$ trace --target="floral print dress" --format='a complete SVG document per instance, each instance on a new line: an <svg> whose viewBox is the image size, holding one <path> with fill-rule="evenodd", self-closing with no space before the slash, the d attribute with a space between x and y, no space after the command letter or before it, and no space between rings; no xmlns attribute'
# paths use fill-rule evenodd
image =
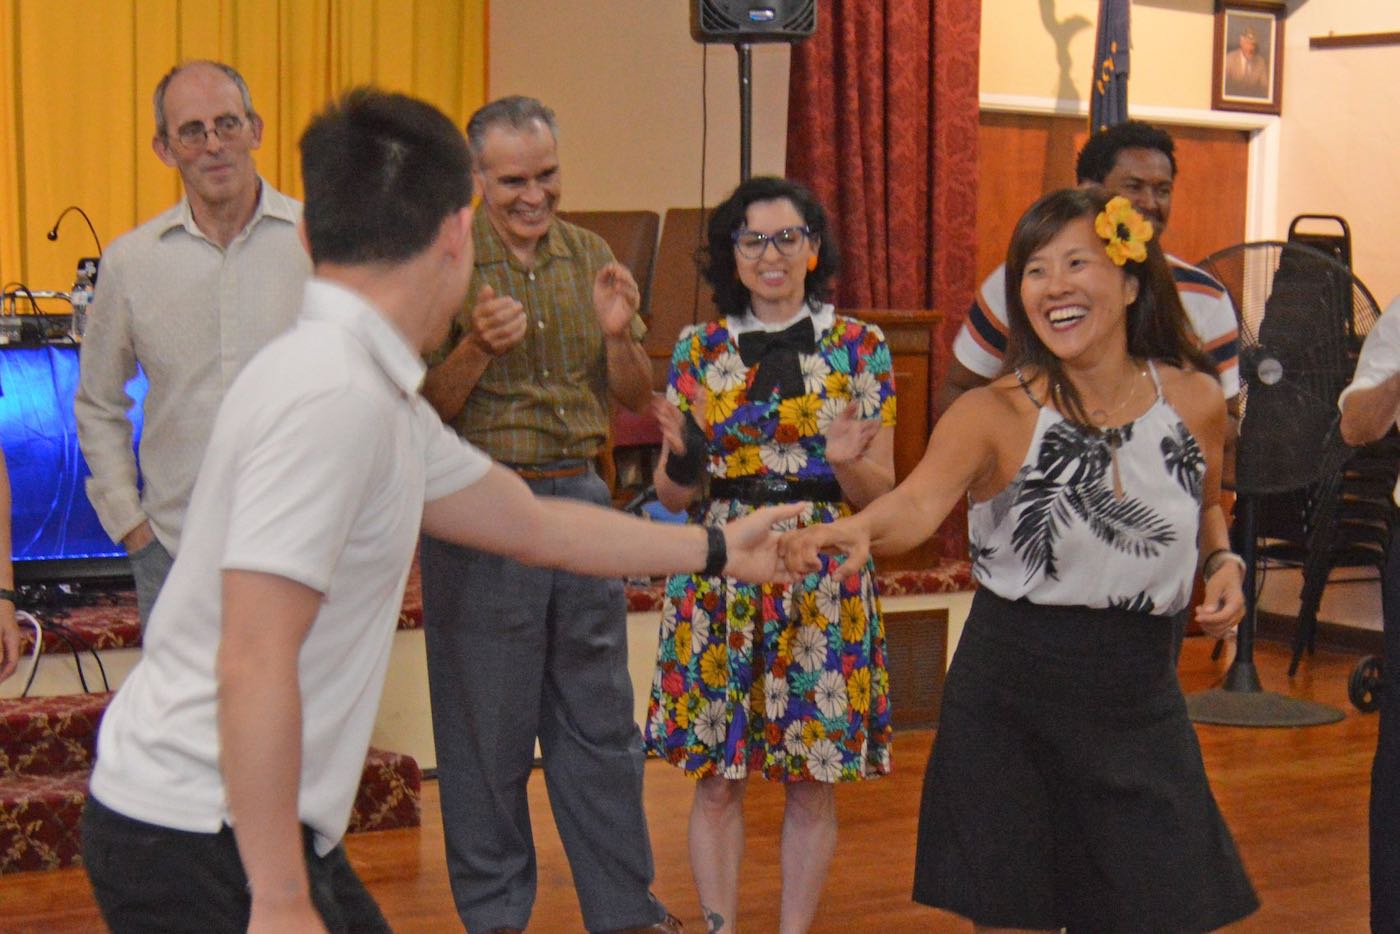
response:
<svg viewBox="0 0 1400 934"><path fill-rule="evenodd" d="M776 782L857 780L889 772L892 732L884 630L871 562L843 581L815 573L792 585L745 585L730 579L677 574L667 581L655 675L645 732L647 749L696 777L744 778L752 768ZM708 442L706 465L711 477L835 481L825 455L825 428L855 400L863 418L879 417L883 425L895 424L895 398L891 356L879 328L833 314L828 305L817 313L816 353L799 355L804 393L795 397L748 398L757 367L746 367L726 319L687 328L674 348L667 399L687 412L692 398L705 399ZM693 506L691 520L717 525L752 511L753 505L716 498ZM852 512L845 502L813 502L797 524L833 521Z"/></svg>

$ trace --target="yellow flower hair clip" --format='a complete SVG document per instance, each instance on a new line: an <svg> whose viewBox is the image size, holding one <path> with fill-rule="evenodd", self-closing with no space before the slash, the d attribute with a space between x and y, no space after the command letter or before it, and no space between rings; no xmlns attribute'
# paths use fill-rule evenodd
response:
<svg viewBox="0 0 1400 934"><path fill-rule="evenodd" d="M1108 201L1104 209L1097 215L1094 226L1096 234L1106 241L1106 253L1113 263L1121 267L1128 261L1141 262L1146 258L1146 244L1154 234L1151 224L1138 213L1126 197L1116 196Z"/></svg>

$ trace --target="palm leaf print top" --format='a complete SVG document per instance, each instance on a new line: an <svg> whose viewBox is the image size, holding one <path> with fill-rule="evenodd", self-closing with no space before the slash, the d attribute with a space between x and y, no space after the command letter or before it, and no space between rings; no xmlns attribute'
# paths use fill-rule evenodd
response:
<svg viewBox="0 0 1400 934"><path fill-rule="evenodd" d="M1153 405L1141 417L1115 430L1116 437L1079 427L1048 406L1041 406L1029 450L1013 481L993 498L969 505L969 531L974 577L1002 598L1045 604L1124 608L1171 616L1188 606L1197 559L1197 538L1205 464L1204 453L1173 407L1164 399L1156 368L1148 364L1157 392ZM1110 442L1119 444L1116 454L1124 496L1114 496Z"/></svg>

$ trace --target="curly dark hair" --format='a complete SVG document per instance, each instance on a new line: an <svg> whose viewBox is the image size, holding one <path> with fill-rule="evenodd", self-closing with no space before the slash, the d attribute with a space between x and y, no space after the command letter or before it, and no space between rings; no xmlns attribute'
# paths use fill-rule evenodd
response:
<svg viewBox="0 0 1400 934"><path fill-rule="evenodd" d="M765 176L751 178L741 183L728 198L711 212L707 225L706 245L696 254L702 275L712 288L714 304L721 316L737 316L746 312L750 303L750 291L739 281L732 237L732 233L745 225L748 207L755 202L785 199L790 201L819 245L817 267L805 275L804 297L813 307L821 301L839 268L839 251L825 210L812 192L800 184L786 179Z"/></svg>
<svg viewBox="0 0 1400 934"><path fill-rule="evenodd" d="M1089 427L1082 399L1066 376L1062 363L1043 343L1032 327L1021 297L1021 282L1028 260L1073 220L1096 218L1114 195L1098 186L1053 191L1035 202L1018 221L1008 249L1005 280L1009 335L1004 370L1008 372L1022 366L1047 375L1056 407L1069 419ZM1128 261L1122 269L1138 281L1138 296L1127 308L1127 350L1132 357L1161 361L1178 367L1195 368L1214 377L1217 371L1192 332L1163 251L1155 238L1147 242L1147 256L1143 262Z"/></svg>
<svg viewBox="0 0 1400 934"><path fill-rule="evenodd" d="M1135 148L1161 151L1168 158L1173 177L1177 172L1177 164L1174 155L1174 141L1166 131L1140 121L1126 121L1095 133L1085 143L1077 158L1076 175L1079 183L1092 182L1102 184L1115 166L1121 150Z"/></svg>

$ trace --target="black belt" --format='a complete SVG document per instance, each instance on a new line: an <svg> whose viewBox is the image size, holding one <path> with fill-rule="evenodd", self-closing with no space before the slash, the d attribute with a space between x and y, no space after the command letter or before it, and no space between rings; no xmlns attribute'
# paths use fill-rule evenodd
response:
<svg viewBox="0 0 1400 934"><path fill-rule="evenodd" d="M833 480L789 479L779 476L766 476L731 479L727 478L712 478L710 485L710 497L714 499L727 499L753 504L769 504L805 501L839 502L844 498L839 483Z"/></svg>

